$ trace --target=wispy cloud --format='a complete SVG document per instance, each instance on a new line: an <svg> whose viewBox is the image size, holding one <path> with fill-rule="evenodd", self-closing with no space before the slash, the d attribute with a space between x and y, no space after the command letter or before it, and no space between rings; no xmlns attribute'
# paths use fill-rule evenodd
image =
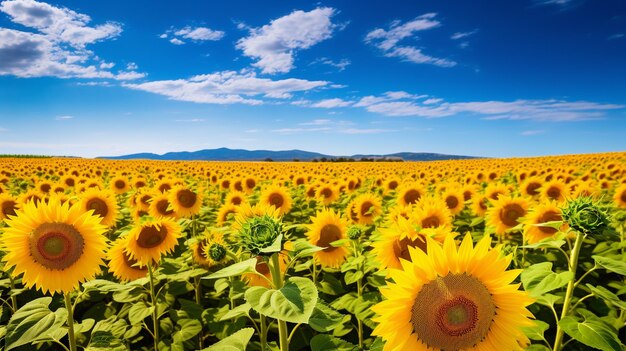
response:
<svg viewBox="0 0 626 351"><path fill-rule="evenodd" d="M220 41L225 35L225 31L216 30L206 27L193 27L187 26L181 29L171 28L158 37L164 39L169 39L170 43L177 45L182 45L186 43L186 41L198 42L211 41Z"/></svg>
<svg viewBox="0 0 626 351"><path fill-rule="evenodd" d="M332 23L331 18L335 13L335 9L327 7L321 7L308 12L297 10L285 16L278 18L259 28L249 28L250 35L241 39L237 43L237 48L243 51L244 55L257 61L252 65L261 69L264 74L286 73L294 68L294 55L296 51L309 48L314 45L331 37L333 32L338 26Z"/></svg>
<svg viewBox="0 0 626 351"><path fill-rule="evenodd" d="M292 97L294 93L307 91L326 86L330 83L326 81L314 81L292 78L277 80L258 78L254 72L246 71L237 72L233 71L223 71L214 73L194 76L188 79L155 81L138 84L126 83L122 86L132 89L150 92L166 96L174 100L213 104L242 104L257 105L265 103L262 98L281 99L287 99Z"/></svg>
<svg viewBox="0 0 626 351"><path fill-rule="evenodd" d="M136 72L131 76L124 71L112 72L113 64L104 61L85 47L88 45L118 37L122 31L122 24L111 22L90 27L91 18L87 15L76 12L67 8L57 7L45 3L32 0L8 0L0 3L0 11L8 14L12 22L31 28L38 32L0 28L0 75L13 75L19 77L35 77L52 76L62 78L103 78L123 80L135 79L145 75Z"/></svg>
<svg viewBox="0 0 626 351"><path fill-rule="evenodd" d="M69 120L74 119L74 116L66 115L61 115L63 116L59 116L55 117L55 120L61 121L65 121Z"/></svg>
<svg viewBox="0 0 626 351"><path fill-rule="evenodd" d="M542 134L546 132L546 130L526 130L521 132L520 135L525 136L531 136L539 134Z"/></svg>
<svg viewBox="0 0 626 351"><path fill-rule="evenodd" d="M342 59L338 61L334 61L326 57L321 57L310 63L313 64L321 64L333 67L337 69L340 72L345 70L347 66L351 65L351 61L345 58Z"/></svg>
<svg viewBox="0 0 626 351"><path fill-rule="evenodd" d="M625 37L625 34L623 33L618 33L611 35L608 38L607 36L607 40L614 40L621 39Z"/></svg>
<svg viewBox="0 0 626 351"><path fill-rule="evenodd" d="M327 99L311 104L310 107L319 108L333 108L346 107L350 106L355 102L353 101L348 101L338 98L334 98L330 99Z"/></svg>
<svg viewBox="0 0 626 351"><path fill-rule="evenodd" d="M478 32L478 29L473 30L468 32L458 32L454 33L451 37L452 40L457 40L468 37Z"/></svg>
<svg viewBox="0 0 626 351"><path fill-rule="evenodd" d="M442 24L436 18L436 13L428 13L418 17L411 21L404 23L397 20L392 22L388 29L377 28L369 32L365 38L365 42L374 46L381 50L386 57L398 57L405 61L422 64L430 64L442 67L452 67L456 65L456 62L448 59L434 57L423 53L421 48L405 45L398 45L403 39L415 37L415 33L438 27Z"/></svg>
<svg viewBox="0 0 626 351"><path fill-rule="evenodd" d="M307 122L299 123L297 127L282 128L271 130L271 132L283 134L313 133L340 134L358 135L359 134L376 134L394 132L396 130L377 128L359 128L354 122L346 120L317 119Z"/></svg>
<svg viewBox="0 0 626 351"><path fill-rule="evenodd" d="M333 123L333 121L329 119L315 119L315 120L308 122L299 123L299 125L304 126L315 126L328 125Z"/></svg>
<svg viewBox="0 0 626 351"><path fill-rule="evenodd" d="M176 119L175 122L193 123L198 123L206 121L204 120L206 119L198 118L194 118L192 119Z"/></svg>

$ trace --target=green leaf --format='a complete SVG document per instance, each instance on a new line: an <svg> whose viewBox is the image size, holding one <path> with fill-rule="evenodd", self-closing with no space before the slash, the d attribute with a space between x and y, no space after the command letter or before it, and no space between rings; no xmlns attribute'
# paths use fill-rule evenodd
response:
<svg viewBox="0 0 626 351"><path fill-rule="evenodd" d="M316 305L310 318L308 324L315 330L319 332L327 332L339 327L342 323L344 315L343 315L324 303L320 299Z"/></svg>
<svg viewBox="0 0 626 351"><path fill-rule="evenodd" d="M546 346L542 344L531 344L524 350L527 351L551 351L551 349Z"/></svg>
<svg viewBox="0 0 626 351"><path fill-rule="evenodd" d="M131 325L135 325L139 324L147 317L151 315L154 310L154 306L148 306L145 302L141 302L133 305L130 309L128 313L128 318Z"/></svg>
<svg viewBox="0 0 626 351"><path fill-rule="evenodd" d="M201 278L204 279L211 279L224 278L234 276L238 276L247 273L255 272L255 268L257 263L257 258L252 258L245 261L239 262L224 268L206 277Z"/></svg>
<svg viewBox="0 0 626 351"><path fill-rule="evenodd" d="M74 329L75 333L84 333L90 331L93 327L95 323L95 320L90 318L86 318L88 319L84 319L81 323L75 323L74 325Z"/></svg>
<svg viewBox="0 0 626 351"><path fill-rule="evenodd" d="M249 312L251 308L251 306L248 302L243 304L235 307L234 309L230 310L224 315L220 318L220 322L221 321L237 318L243 316L249 316Z"/></svg>
<svg viewBox="0 0 626 351"><path fill-rule="evenodd" d="M350 351L357 350L358 347L348 342L338 338L325 334L319 334L310 339L310 346L312 351Z"/></svg>
<svg viewBox="0 0 626 351"><path fill-rule="evenodd" d="M470 227L474 227L479 225L480 224L484 222L484 218L480 216L478 217L473 218L470 224Z"/></svg>
<svg viewBox="0 0 626 351"><path fill-rule="evenodd" d="M603 299L607 302L621 309L626 310L626 302L622 301L617 295L605 288L601 286L594 287L590 284L586 284L587 288L595 295Z"/></svg>
<svg viewBox="0 0 626 351"><path fill-rule="evenodd" d="M537 297L548 292L565 286L568 282L574 278L573 272L568 271L557 273L552 272L552 262L543 262L541 263L535 264L525 269L521 275L521 280L524 286L524 289L529 292L531 297Z"/></svg>
<svg viewBox="0 0 626 351"><path fill-rule="evenodd" d="M279 234L271 245L263 248L259 250L260 252L265 253L271 253L280 252L282 249L282 242L283 234Z"/></svg>
<svg viewBox="0 0 626 351"><path fill-rule="evenodd" d="M202 326L199 320L192 319L180 319L177 324L181 328L175 332L172 336L174 343L181 343L192 338L198 334L202 330Z"/></svg>
<svg viewBox="0 0 626 351"><path fill-rule="evenodd" d="M91 341L85 351L123 351L128 349L121 340L113 335L113 333L109 331L100 330L92 333Z"/></svg>
<svg viewBox="0 0 626 351"><path fill-rule="evenodd" d="M558 323L569 336L588 346L605 351L609 351L622 350L623 345L620 343L615 330L598 318L594 319L588 319L580 323L570 316L567 316Z"/></svg>
<svg viewBox="0 0 626 351"><path fill-rule="evenodd" d="M307 278L297 277L291 277L281 289L268 289L264 287L252 287L247 290L245 294L245 298L255 311L270 317L294 323L308 323L310 317L316 304L318 297L318 292L313 282Z"/></svg>
<svg viewBox="0 0 626 351"><path fill-rule="evenodd" d="M67 319L67 310L63 308L59 308L56 312L52 312L48 307L52 300L52 297L44 297L32 301L26 304L16 311L9 321L7 327L5 341L7 351L20 346L34 343L38 341L46 340L50 340L52 335L57 336L60 329L63 328Z"/></svg>
<svg viewBox="0 0 626 351"><path fill-rule="evenodd" d="M555 240L547 239L533 244L523 245L525 246L520 246L520 248L528 248L532 249L541 248L559 248L565 244L565 240Z"/></svg>
<svg viewBox="0 0 626 351"><path fill-rule="evenodd" d="M532 340L539 340L537 341L545 340L544 336L544 332L548 329L549 329L550 325L540 320L536 320L535 319L533 327L522 327L522 329L527 337Z"/></svg>
<svg viewBox="0 0 626 351"><path fill-rule="evenodd" d="M360 279L362 279L364 275L362 271L349 271L345 273L344 278L346 284L348 285L356 282Z"/></svg>
<svg viewBox="0 0 626 351"><path fill-rule="evenodd" d="M295 244L295 250L293 250L297 253L295 254L294 259L310 256L317 252L324 250L324 248L312 244L307 241L300 241Z"/></svg>
<svg viewBox="0 0 626 351"><path fill-rule="evenodd" d="M117 302L123 303L134 302L142 298L145 293L144 289L139 286L125 285L123 289L118 290L113 293L113 299Z"/></svg>
<svg viewBox="0 0 626 351"><path fill-rule="evenodd" d="M597 255L592 256L592 257L598 265L610 271L626 276L626 262L621 261L601 256Z"/></svg>
<svg viewBox="0 0 626 351"><path fill-rule="evenodd" d="M370 347L369 351L383 351L385 343L380 337L377 337L374 341Z"/></svg>
<svg viewBox="0 0 626 351"><path fill-rule="evenodd" d="M246 347L254 333L254 328L244 328L231 335L211 346L202 350L203 351L245 351Z"/></svg>

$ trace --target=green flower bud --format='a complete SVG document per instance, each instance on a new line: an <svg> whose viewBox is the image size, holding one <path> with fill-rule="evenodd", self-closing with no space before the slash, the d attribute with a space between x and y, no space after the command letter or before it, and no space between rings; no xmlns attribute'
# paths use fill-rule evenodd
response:
<svg viewBox="0 0 626 351"><path fill-rule="evenodd" d="M562 209L563 218L568 224L572 228L583 234L602 233L608 226L609 220L607 211L599 206L591 197L580 197L568 202L566 207Z"/></svg>
<svg viewBox="0 0 626 351"><path fill-rule="evenodd" d="M253 217L244 223L239 233L239 237L244 248L254 255L270 255L274 252L278 252L282 247L282 242L276 243L276 242L283 233L282 224L280 220L265 214L264 216ZM275 244L279 244L274 247Z"/></svg>
<svg viewBox="0 0 626 351"><path fill-rule="evenodd" d="M364 228L360 226L354 225L350 227L349 227L347 231L347 236L352 240L357 240L360 238L364 231Z"/></svg>
<svg viewBox="0 0 626 351"><path fill-rule="evenodd" d="M223 245L216 243L214 243L209 247L208 252L209 255L212 260L216 262L219 262L225 258L227 252L225 247Z"/></svg>

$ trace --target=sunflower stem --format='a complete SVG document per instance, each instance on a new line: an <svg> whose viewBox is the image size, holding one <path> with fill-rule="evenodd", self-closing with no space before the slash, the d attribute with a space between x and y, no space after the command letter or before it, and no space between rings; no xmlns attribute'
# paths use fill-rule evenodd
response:
<svg viewBox="0 0 626 351"><path fill-rule="evenodd" d="M267 325L265 317L263 314L259 314L260 322L260 333L261 351L265 351L267 342Z"/></svg>
<svg viewBox="0 0 626 351"><path fill-rule="evenodd" d="M152 262L147 264L148 268L150 288L151 301L153 309L152 314L153 324L154 346L154 350L158 350L159 338L159 327L158 318L157 303L157 299L155 295L154 284L154 274L152 266Z"/></svg>
<svg viewBox="0 0 626 351"><path fill-rule="evenodd" d="M571 253L569 265L569 271L572 272L572 278L568 283L565 297L560 319L557 325L557 330L553 350L558 351L562 350L563 344L564 331L561 326L560 322L567 316L568 316L576 282L576 272L578 263L578 259L583 240L585 235L579 232L576 234L576 239Z"/></svg>
<svg viewBox="0 0 626 351"><path fill-rule="evenodd" d="M15 283L13 278L11 274L9 274L10 285L11 297L10 296L11 302L11 306L14 314L16 312L18 308L17 301L17 297L13 294L12 293L15 288Z"/></svg>
<svg viewBox="0 0 626 351"><path fill-rule="evenodd" d="M275 252L271 257L272 260L271 271L273 283L275 289L281 289L283 286L283 279L282 275L280 271L279 254ZM287 325L286 321L279 319L277 319L278 325L280 341L280 351L289 351L289 343Z"/></svg>
<svg viewBox="0 0 626 351"><path fill-rule="evenodd" d="M202 296L202 288L200 278L196 276L195 278L194 276L195 296L196 305L202 306L201 302ZM199 342L199 348L202 349L204 348L204 334L203 329L205 328L202 328L198 336Z"/></svg>
<svg viewBox="0 0 626 351"><path fill-rule="evenodd" d="M357 317L358 330L359 350L364 350L363 343L363 322ZM357 281L357 287L358 299L361 300L362 298L362 282L360 277Z"/></svg>
<svg viewBox="0 0 626 351"><path fill-rule="evenodd" d="M64 294L65 305L68 312L68 317L67 321L68 325L68 330L69 350L72 351L77 351L74 329L73 306L71 301L70 292Z"/></svg>

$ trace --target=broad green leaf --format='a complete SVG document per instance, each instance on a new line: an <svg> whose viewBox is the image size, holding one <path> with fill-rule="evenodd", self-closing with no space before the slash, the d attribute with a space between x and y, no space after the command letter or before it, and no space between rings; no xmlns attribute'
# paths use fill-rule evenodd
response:
<svg viewBox="0 0 626 351"><path fill-rule="evenodd" d="M49 340L51 335L58 335L59 328L63 328L67 319L67 310L60 308L55 312L50 311L48 307L52 300L52 297L44 297L32 301L26 304L16 311L7 324L5 343L7 351L20 346L30 344L42 340Z"/></svg>
<svg viewBox="0 0 626 351"><path fill-rule="evenodd" d="M342 324L343 318L344 316L324 303L320 299L316 305L310 318L308 324L315 330L319 332L327 332L332 330L336 328Z"/></svg>
<svg viewBox="0 0 626 351"><path fill-rule="evenodd" d="M333 295L339 295L345 293L345 289L343 288L342 284L334 275L330 274L324 274L323 278L318 283L319 291L326 294Z"/></svg>
<svg viewBox="0 0 626 351"><path fill-rule="evenodd" d="M344 279L346 284L349 285L354 283L363 278L364 275L362 271L349 271L344 274Z"/></svg>
<svg viewBox="0 0 626 351"><path fill-rule="evenodd" d="M544 336L544 332L548 329L549 329L550 325L540 320L536 320L532 322L535 324L531 327L522 327L522 329L527 337L532 340L545 340Z"/></svg>
<svg viewBox="0 0 626 351"><path fill-rule="evenodd" d="M313 282L307 278L297 277L291 277L281 289L268 289L264 287L252 287L247 290L245 294L245 298L255 311L270 317L294 323L307 323L312 313L318 299L318 292Z"/></svg>
<svg viewBox="0 0 626 351"><path fill-rule="evenodd" d="M349 351L358 350L357 346L338 338L325 334L318 334L312 338L310 342L310 346L312 351Z"/></svg>
<svg viewBox="0 0 626 351"><path fill-rule="evenodd" d="M247 345L252 337L254 333L254 328L244 328L231 335L211 346L202 350L203 351L245 351Z"/></svg>
<svg viewBox="0 0 626 351"><path fill-rule="evenodd" d="M86 319L85 319L80 323L74 323L74 327L75 333L85 333L91 330L95 324L95 320L90 318Z"/></svg>
<svg viewBox="0 0 626 351"><path fill-rule="evenodd" d="M383 351L385 343L380 337L377 337L372 344L369 349L369 351Z"/></svg>
<svg viewBox="0 0 626 351"><path fill-rule="evenodd" d="M532 297L537 297L543 294L565 286L568 282L574 278L572 272L568 271L557 273L552 272L552 263L548 262L541 262L533 265L525 269L521 274L521 280L524 286L524 289L529 292Z"/></svg>
<svg viewBox="0 0 626 351"><path fill-rule="evenodd" d="M174 343L181 343L192 338L198 334L202 330L202 326L199 320L191 319L182 319L178 321L179 328L172 336Z"/></svg>
<svg viewBox="0 0 626 351"><path fill-rule="evenodd" d="M113 298L116 302L125 303L130 302L134 302L142 298L145 293L145 290L139 286L125 285L124 287L118 290L113 293Z"/></svg>
<svg viewBox="0 0 626 351"><path fill-rule="evenodd" d="M145 302L141 302L133 305L130 309L128 313L128 318L131 325L135 325L139 324L147 317L151 315L154 310L154 306L148 306Z"/></svg>
<svg viewBox="0 0 626 351"><path fill-rule="evenodd" d="M283 234L279 234L271 245L264 248L260 249L260 252L265 253L273 253L280 252L282 249L282 242Z"/></svg>
<svg viewBox="0 0 626 351"><path fill-rule="evenodd" d="M248 316L251 308L251 306L248 302L243 304L235 307L234 309L230 310L220 318L220 322L221 321L237 318L243 316Z"/></svg>
<svg viewBox="0 0 626 351"><path fill-rule="evenodd" d="M211 279L224 278L234 276L238 276L247 273L255 272L255 268L257 263L257 258L252 258L245 261L239 262L224 268L206 277L201 278L204 279Z"/></svg>
<svg viewBox="0 0 626 351"><path fill-rule="evenodd" d="M542 305L547 306L553 306L558 303L561 303L564 297L546 293L539 296L536 296L536 302Z"/></svg>
<svg viewBox="0 0 626 351"><path fill-rule="evenodd" d="M531 344L524 350L527 351L551 351L551 349L546 346L542 344Z"/></svg>
<svg viewBox="0 0 626 351"><path fill-rule="evenodd" d="M122 341L122 340L113 335L114 334L109 331L100 330L92 333L91 340L88 346L84 351L123 351L128 349Z"/></svg>
<svg viewBox="0 0 626 351"><path fill-rule="evenodd" d="M588 319L580 323L570 316L567 316L558 323L569 336L588 346L605 351L609 351L622 350L623 346L619 341L615 330L598 318L592 320Z"/></svg>
<svg viewBox="0 0 626 351"><path fill-rule="evenodd" d="M592 256L592 257L598 265L610 271L626 276L626 262L621 261L601 256L597 255Z"/></svg>
<svg viewBox="0 0 626 351"><path fill-rule="evenodd" d="M601 286L594 287L590 284L586 284L587 288L595 295L602 298L608 303L613 305L621 309L626 310L626 302L621 299L617 295L605 288Z"/></svg>
<svg viewBox="0 0 626 351"><path fill-rule="evenodd" d="M523 245L525 246L520 246L520 248L528 248L532 249L539 248L558 248L564 245L565 244L565 240L553 240L547 239L533 244Z"/></svg>
<svg viewBox="0 0 626 351"><path fill-rule="evenodd" d="M295 245L295 250L294 248L295 254L294 259L298 258L305 257L312 255L316 252L318 252L324 250L324 248L312 244L307 241L298 241Z"/></svg>

